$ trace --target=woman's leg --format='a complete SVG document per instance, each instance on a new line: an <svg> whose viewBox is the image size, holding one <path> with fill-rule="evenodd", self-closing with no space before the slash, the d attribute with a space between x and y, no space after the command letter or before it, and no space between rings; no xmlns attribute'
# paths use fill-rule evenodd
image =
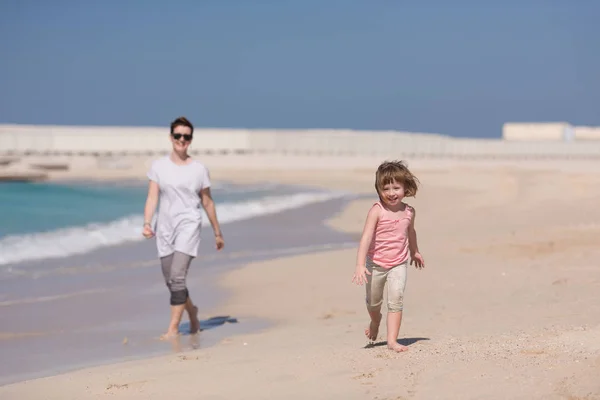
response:
<svg viewBox="0 0 600 400"><path fill-rule="evenodd" d="M169 290L171 289L170 281L171 271L171 267L173 259L173 254L170 254L170 255L163 257L160 258L162 271L165 282Z"/></svg>
<svg viewBox="0 0 600 400"><path fill-rule="evenodd" d="M186 284L187 275L192 257L186 254L178 252L174 252L172 256L172 260L169 271L169 275L168 286L171 293L170 301L171 307L171 317L169 327L165 336L173 336L177 335L179 331L179 327L184 309L187 309L190 316L191 328L198 330L198 321L196 316L197 312L189 297L189 293Z"/></svg>
<svg viewBox="0 0 600 400"><path fill-rule="evenodd" d="M188 314L190 322L190 333L195 334L199 332L200 328L200 323L198 319L198 309L193 303L190 296L188 297L185 308Z"/></svg>

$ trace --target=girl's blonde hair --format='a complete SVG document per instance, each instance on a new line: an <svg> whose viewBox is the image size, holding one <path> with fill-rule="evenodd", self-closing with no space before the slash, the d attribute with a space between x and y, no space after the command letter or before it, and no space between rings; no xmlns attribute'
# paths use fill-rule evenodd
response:
<svg viewBox="0 0 600 400"><path fill-rule="evenodd" d="M379 166L376 173L375 187L380 199L381 197L381 193L385 185L393 183L394 181L402 185L404 189L405 197L415 197L418 190L419 180L410 171L403 161L386 161Z"/></svg>

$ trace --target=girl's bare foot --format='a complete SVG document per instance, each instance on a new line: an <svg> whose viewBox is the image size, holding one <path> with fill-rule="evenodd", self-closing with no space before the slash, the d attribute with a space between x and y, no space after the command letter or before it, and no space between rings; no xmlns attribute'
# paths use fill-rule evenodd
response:
<svg viewBox="0 0 600 400"><path fill-rule="evenodd" d="M388 344L388 349L398 352L404 352L409 350L410 349L406 346L400 344L395 341L391 343L389 341Z"/></svg>
<svg viewBox="0 0 600 400"><path fill-rule="evenodd" d="M374 341L377 339L378 333L379 328L382 316L383 315L379 314L379 317L375 319L372 318L369 327L365 330L365 334L368 339L372 341Z"/></svg>
<svg viewBox="0 0 600 400"><path fill-rule="evenodd" d="M200 328L200 323L197 316L198 312L198 309L195 305L193 308L193 314L190 315L190 334L195 334L199 332Z"/></svg>

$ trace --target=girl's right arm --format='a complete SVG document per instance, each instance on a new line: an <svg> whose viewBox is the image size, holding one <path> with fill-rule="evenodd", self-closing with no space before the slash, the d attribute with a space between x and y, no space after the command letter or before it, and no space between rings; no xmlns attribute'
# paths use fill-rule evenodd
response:
<svg viewBox="0 0 600 400"><path fill-rule="evenodd" d="M378 220L379 220L381 211L379 207L373 206L369 211L365 223L358 249L357 256L355 273L352 281L360 285L367 282L366 274L370 274L365 265L365 262L369 246L370 246Z"/></svg>
<svg viewBox="0 0 600 400"><path fill-rule="evenodd" d="M158 202L159 188L158 184L154 181L150 180L149 184L147 197L144 210L144 221L143 232L144 236L148 238L153 236L154 232L152 231L151 222Z"/></svg>

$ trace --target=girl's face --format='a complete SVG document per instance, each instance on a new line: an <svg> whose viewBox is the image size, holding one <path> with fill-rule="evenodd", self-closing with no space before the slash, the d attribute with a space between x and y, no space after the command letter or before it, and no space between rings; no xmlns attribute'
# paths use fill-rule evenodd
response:
<svg viewBox="0 0 600 400"><path fill-rule="evenodd" d="M381 195L382 199L387 205L391 206L395 206L401 203L401 202L405 196L404 192L404 188L402 184L401 184L396 181L391 182L391 183L384 185L381 191Z"/></svg>
<svg viewBox="0 0 600 400"><path fill-rule="evenodd" d="M173 131L171 135L171 141L174 149L177 153L184 154L186 153L189 147L192 140L192 133L190 128L186 126L176 126Z"/></svg>

